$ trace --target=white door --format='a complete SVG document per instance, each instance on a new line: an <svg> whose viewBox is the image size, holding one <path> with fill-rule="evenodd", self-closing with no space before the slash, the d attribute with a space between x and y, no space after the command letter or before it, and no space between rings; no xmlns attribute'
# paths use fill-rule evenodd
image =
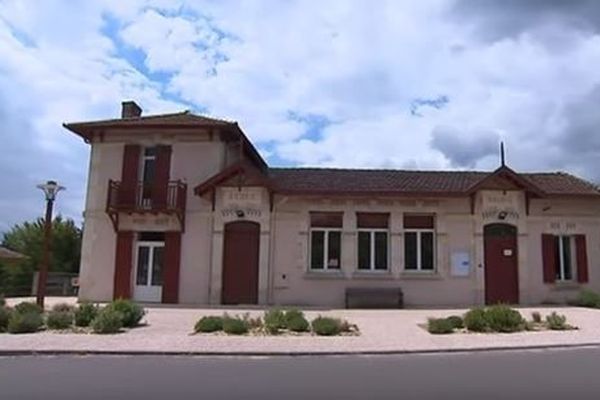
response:
<svg viewBox="0 0 600 400"><path fill-rule="evenodd" d="M134 300L142 302L161 302L162 296L162 278L163 264L164 242L137 242L136 264L134 294Z"/></svg>

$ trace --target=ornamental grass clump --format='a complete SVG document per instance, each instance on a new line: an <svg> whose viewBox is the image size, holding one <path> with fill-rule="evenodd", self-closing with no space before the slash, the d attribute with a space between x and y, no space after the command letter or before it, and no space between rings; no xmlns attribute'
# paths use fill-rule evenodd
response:
<svg viewBox="0 0 600 400"><path fill-rule="evenodd" d="M485 332L489 330L489 325L486 317L486 313L485 309L479 307L470 309L464 316L463 321L464 321L464 325L469 331L478 332Z"/></svg>
<svg viewBox="0 0 600 400"><path fill-rule="evenodd" d="M23 312L23 310L20 312L12 312L8 322L7 331L12 334L33 333L38 331L42 326L44 322L43 319L42 314L37 312Z"/></svg>
<svg viewBox="0 0 600 400"><path fill-rule="evenodd" d="M450 318L428 318L427 329L429 333L434 334L450 334L454 332L454 324Z"/></svg>
<svg viewBox="0 0 600 400"><path fill-rule="evenodd" d="M73 324L74 316L72 311L64 311L54 309L48 313L46 320L46 325L48 329L55 330L62 330L70 328Z"/></svg>
<svg viewBox="0 0 600 400"><path fill-rule="evenodd" d="M12 312L13 311L9 308L4 306L0 306L0 333L2 332L6 332L8 325Z"/></svg>
<svg viewBox="0 0 600 400"><path fill-rule="evenodd" d="M97 315L99 311L98 306L87 302L83 302L75 309L74 314L74 320L75 326L82 327L88 327Z"/></svg>
<svg viewBox="0 0 600 400"><path fill-rule="evenodd" d="M314 333L320 336L328 336L339 335L342 331L342 321L336 318L318 316L318 317L313 320L311 324Z"/></svg>
<svg viewBox="0 0 600 400"><path fill-rule="evenodd" d="M485 310L485 318L487 321L489 327L492 331L506 333L518 332L524 330L525 326L525 321L519 312L505 305L494 305Z"/></svg>
<svg viewBox="0 0 600 400"><path fill-rule="evenodd" d="M577 306L593 308L600 308L600 293L598 293L588 289L583 289L579 294L575 302Z"/></svg>
<svg viewBox="0 0 600 400"><path fill-rule="evenodd" d="M310 328L310 324L305 317L303 311L293 309L286 311L285 316L285 320L286 328L291 331L296 332L307 332Z"/></svg>
<svg viewBox="0 0 600 400"><path fill-rule="evenodd" d="M198 320L194 327L194 331L197 333L210 333L224 330L223 329L223 318L219 316L205 316Z"/></svg>
<svg viewBox="0 0 600 400"><path fill-rule="evenodd" d="M110 303L107 307L119 313L122 317L122 327L132 328L139 325L141 320L146 313L143 307L136 303L130 300L124 299L117 299Z"/></svg>
<svg viewBox="0 0 600 400"><path fill-rule="evenodd" d="M42 314L43 310L40 306L35 303L31 302L21 302L14 307L14 311L19 314L24 314L33 313Z"/></svg>
<svg viewBox="0 0 600 400"><path fill-rule="evenodd" d="M460 329L464 328L464 322L462 317L457 315L453 315L446 318L451 325L452 325L453 329Z"/></svg>
<svg viewBox="0 0 600 400"><path fill-rule="evenodd" d="M281 330L286 328L286 315L284 311L279 309L272 309L265 312L263 319L263 325L266 332L273 335L280 333Z"/></svg>
<svg viewBox="0 0 600 400"><path fill-rule="evenodd" d="M248 321L242 318L237 317L231 317L226 315L223 319L223 331L228 334L235 335L242 335L248 333L250 327Z"/></svg>
<svg viewBox="0 0 600 400"><path fill-rule="evenodd" d="M546 324L549 330L566 330L573 329L573 327L567 324L567 320L566 316L555 313L557 312L553 312L546 317Z"/></svg>
<svg viewBox="0 0 600 400"><path fill-rule="evenodd" d="M91 323L91 326L94 333L101 334L109 334L118 333L123 326L123 316L120 312L109 306L107 306L99 311L98 315L94 319Z"/></svg>

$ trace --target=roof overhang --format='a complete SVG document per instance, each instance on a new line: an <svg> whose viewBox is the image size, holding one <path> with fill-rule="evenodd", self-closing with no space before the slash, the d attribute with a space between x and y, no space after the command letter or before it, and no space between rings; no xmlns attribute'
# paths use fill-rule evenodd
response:
<svg viewBox="0 0 600 400"><path fill-rule="evenodd" d="M485 177L468 188L465 194L470 195L474 195L477 191L484 190L486 185L492 182L496 178L501 178L509 180L519 188L536 197L546 197L546 193L536 185L513 170L507 166L503 165Z"/></svg>

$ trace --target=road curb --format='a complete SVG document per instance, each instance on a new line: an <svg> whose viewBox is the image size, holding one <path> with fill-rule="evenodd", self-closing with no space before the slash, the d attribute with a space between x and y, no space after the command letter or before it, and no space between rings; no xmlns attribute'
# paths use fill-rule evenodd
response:
<svg viewBox="0 0 600 400"><path fill-rule="evenodd" d="M37 356L60 356L64 355L79 356L88 356L92 355L103 356L179 356L202 357L325 357L354 356L375 356L398 355L416 355L439 354L497 352L503 352L527 350L548 350L571 349L595 347L600 347L600 341L590 343L545 345L523 346L497 346L474 348L430 349L400 350L365 351L327 351L309 352L305 351L295 352L286 352L248 351L230 352L208 351L115 351L93 350L0 350L0 357Z"/></svg>

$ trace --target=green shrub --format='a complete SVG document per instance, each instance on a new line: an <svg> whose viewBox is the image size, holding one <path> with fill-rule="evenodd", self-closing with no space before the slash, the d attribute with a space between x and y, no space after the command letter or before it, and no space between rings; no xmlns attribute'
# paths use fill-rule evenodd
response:
<svg viewBox="0 0 600 400"><path fill-rule="evenodd" d="M538 323L538 324L542 322L542 318L540 313L536 311L537 312L532 312L531 317L532 315L532 320L534 323Z"/></svg>
<svg viewBox="0 0 600 400"><path fill-rule="evenodd" d="M454 325L449 318L429 318L428 320L427 329L429 333L434 334L449 334L454 332Z"/></svg>
<svg viewBox="0 0 600 400"><path fill-rule="evenodd" d="M74 312L74 321L76 326L81 327L88 327L97 315L99 311L98 306L91 303L84 302L77 307Z"/></svg>
<svg viewBox="0 0 600 400"><path fill-rule="evenodd" d="M576 305L583 307L600 308L600 294L588 289L583 289L579 294L575 302Z"/></svg>
<svg viewBox="0 0 600 400"><path fill-rule="evenodd" d="M286 325L288 330L295 332L304 332L308 331L310 327L309 323L302 313L298 314L295 314L288 318L286 313Z"/></svg>
<svg viewBox="0 0 600 400"><path fill-rule="evenodd" d="M58 303L52 307L52 311L61 312L74 312L75 307L72 305L65 303Z"/></svg>
<svg viewBox="0 0 600 400"><path fill-rule="evenodd" d="M266 311L263 318L265 330L270 334L278 334L280 330L286 328L286 317L285 312L279 309L272 309L267 311Z"/></svg>
<svg viewBox="0 0 600 400"><path fill-rule="evenodd" d="M452 325L454 329L462 329L464 326L463 318L462 317L457 315L453 315L446 318Z"/></svg>
<svg viewBox="0 0 600 400"><path fill-rule="evenodd" d="M478 332L485 332L489 330L489 325L486 317L486 313L485 309L481 308L471 308L464 316L464 325L469 331Z"/></svg>
<svg viewBox="0 0 600 400"><path fill-rule="evenodd" d="M552 330L566 330L571 328L566 322L566 316L557 314L556 312L552 312L551 314L546 317L546 323L549 329Z"/></svg>
<svg viewBox="0 0 600 400"><path fill-rule="evenodd" d="M294 308L285 311L285 316L284 318L286 326L287 326L288 321L295 319L299 317L305 317L304 313L301 310Z"/></svg>
<svg viewBox="0 0 600 400"><path fill-rule="evenodd" d="M223 318L218 316L205 316L198 320L194 327L194 330L197 334L198 332L207 333L214 332L223 330Z"/></svg>
<svg viewBox="0 0 600 400"><path fill-rule="evenodd" d="M145 314L144 308L138 304L130 300L124 299L117 299L110 303L107 307L121 314L122 318L122 326L130 328L138 326L141 320Z"/></svg>
<svg viewBox="0 0 600 400"><path fill-rule="evenodd" d="M46 321L46 326L50 329L57 330L68 329L73 323L74 317L72 311L61 311L53 310L48 313Z"/></svg>
<svg viewBox="0 0 600 400"><path fill-rule="evenodd" d="M37 332L41 328L43 324L43 318L41 313L35 312L13 312L10 317L7 328L8 332L12 334L29 333Z"/></svg>
<svg viewBox="0 0 600 400"><path fill-rule="evenodd" d="M14 307L14 311L17 313L21 314L25 314L34 313L41 314L43 313L43 309L35 303L31 302L21 302Z"/></svg>
<svg viewBox="0 0 600 400"><path fill-rule="evenodd" d="M12 311L10 308L4 306L0 306L0 332L4 332L7 330L8 324Z"/></svg>
<svg viewBox="0 0 600 400"><path fill-rule="evenodd" d="M339 335L342 331L342 323L339 319L319 316L312 321L312 330L318 335L322 336L326 336Z"/></svg>
<svg viewBox="0 0 600 400"><path fill-rule="evenodd" d="M101 334L110 334L119 332L123 325L123 316L120 312L109 306L107 306L98 312L97 316L93 320L91 323L91 326L94 333Z"/></svg>
<svg viewBox="0 0 600 400"><path fill-rule="evenodd" d="M6 305L6 303L5 298L3 294L0 294L0 307L5 307Z"/></svg>
<svg viewBox="0 0 600 400"><path fill-rule="evenodd" d="M223 331L229 334L237 335L246 334L249 330L249 325L247 321L238 317L233 317L225 316L223 319Z"/></svg>
<svg viewBox="0 0 600 400"><path fill-rule="evenodd" d="M485 312L485 317L491 330L497 332L507 333L520 331L524 329L524 319L518 311L505 305L495 305L488 308Z"/></svg>

